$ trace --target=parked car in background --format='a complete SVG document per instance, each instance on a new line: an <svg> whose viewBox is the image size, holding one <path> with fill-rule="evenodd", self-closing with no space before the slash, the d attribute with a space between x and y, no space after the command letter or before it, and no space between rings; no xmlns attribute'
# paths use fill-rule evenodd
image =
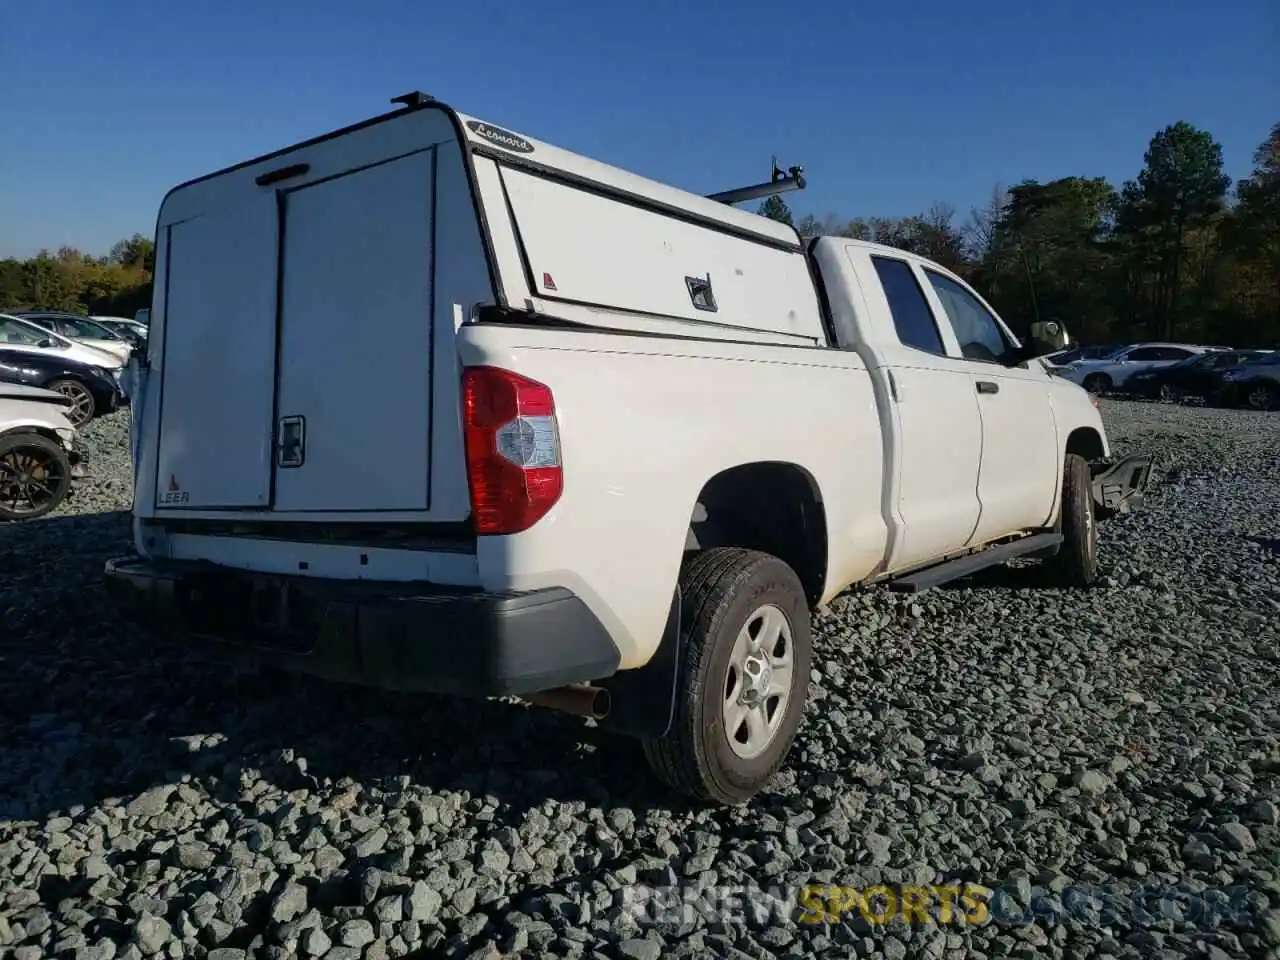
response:
<svg viewBox="0 0 1280 960"><path fill-rule="evenodd" d="M116 355L121 364L127 363L134 346L132 342L86 316L56 311L15 311L10 314L67 338Z"/></svg>
<svg viewBox="0 0 1280 960"><path fill-rule="evenodd" d="M1128 381L1134 374L1152 369L1158 369L1206 352L1207 348L1195 345L1146 342L1123 347L1101 358L1075 361L1055 370L1056 374L1082 386L1091 393L1096 394L1124 389Z"/></svg>
<svg viewBox="0 0 1280 960"><path fill-rule="evenodd" d="M117 379L124 365L118 353L102 350L90 345L65 337L22 318L0 312L0 347L36 353L55 353L92 366L101 366Z"/></svg>
<svg viewBox="0 0 1280 960"><path fill-rule="evenodd" d="M1080 344L1076 344L1041 359L1050 367L1060 367L1079 360L1090 360L1102 358L1122 348L1125 345L1117 344L1091 345Z"/></svg>
<svg viewBox="0 0 1280 960"><path fill-rule="evenodd" d="M33 519L45 515L61 504L70 490L73 476L82 471L81 457L75 448L76 430L65 414L68 399L59 393L32 386L0 383L0 521Z"/></svg>
<svg viewBox="0 0 1280 960"><path fill-rule="evenodd" d="M1280 409L1280 350L1250 362L1222 371L1223 388L1222 401L1231 404L1243 405L1259 410L1271 410Z"/></svg>
<svg viewBox="0 0 1280 960"><path fill-rule="evenodd" d="M96 416L114 411L125 401L120 383L104 367L91 365L51 352L33 352L7 348L0 343L0 384L20 384L47 389L62 395L71 402L65 413L74 426L80 427Z"/></svg>
<svg viewBox="0 0 1280 960"><path fill-rule="evenodd" d="M1134 374L1127 381L1126 390L1143 397L1174 401L1190 395L1210 400L1218 396L1223 388L1222 372L1230 368L1252 362L1268 355L1268 351L1250 350L1223 350L1211 349L1204 353L1193 356L1167 367L1148 370Z"/></svg>
<svg viewBox="0 0 1280 960"><path fill-rule="evenodd" d="M145 345L149 332L148 327L132 319L112 316L91 315L91 319L127 339L132 338L136 339L135 347Z"/></svg>

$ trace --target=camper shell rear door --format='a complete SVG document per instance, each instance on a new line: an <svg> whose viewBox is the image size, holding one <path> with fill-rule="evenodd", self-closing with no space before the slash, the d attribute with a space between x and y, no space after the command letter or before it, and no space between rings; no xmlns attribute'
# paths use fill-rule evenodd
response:
<svg viewBox="0 0 1280 960"><path fill-rule="evenodd" d="M160 214L152 358L162 385L155 413L154 510L184 516L249 514L301 520L382 518L457 521L469 513L457 404L458 384L453 339L457 317L496 298L474 192L456 117L446 109L426 108L392 114L177 188L165 200Z"/></svg>

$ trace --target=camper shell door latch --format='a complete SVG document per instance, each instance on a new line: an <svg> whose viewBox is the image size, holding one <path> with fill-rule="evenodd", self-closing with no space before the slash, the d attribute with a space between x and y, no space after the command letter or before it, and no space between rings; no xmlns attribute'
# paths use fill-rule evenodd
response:
<svg viewBox="0 0 1280 960"><path fill-rule="evenodd" d="M305 419L301 416L288 416L280 418L277 437L277 465L281 468L294 468L302 466L305 461Z"/></svg>

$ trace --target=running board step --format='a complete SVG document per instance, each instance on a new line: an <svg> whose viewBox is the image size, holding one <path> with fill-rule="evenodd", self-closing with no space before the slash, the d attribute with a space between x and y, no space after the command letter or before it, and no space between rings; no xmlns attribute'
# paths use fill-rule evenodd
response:
<svg viewBox="0 0 1280 960"><path fill-rule="evenodd" d="M893 591L916 593L949 582L1012 559L1040 552L1053 550L1061 545L1064 538L1060 533L1041 533L1003 544L987 548L946 562L909 573L889 581L889 586Z"/></svg>

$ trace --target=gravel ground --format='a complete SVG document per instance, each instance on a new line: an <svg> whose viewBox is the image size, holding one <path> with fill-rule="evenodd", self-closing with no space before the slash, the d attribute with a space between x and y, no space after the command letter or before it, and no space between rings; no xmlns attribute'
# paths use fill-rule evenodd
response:
<svg viewBox="0 0 1280 960"><path fill-rule="evenodd" d="M56 517L0 530L0 743L0 956L37 957L356 957L525 955L657 957L663 956L1280 957L1280 443L1280 416L1115 402L1103 407L1117 450L1147 449L1160 459L1148 509L1103 528L1103 586L1083 593L1037 588L1017 569L913 598L870 589L843 595L817 619L813 706L784 775L748 810L698 810L652 786L634 744L602 738L583 721L517 705L393 697L299 678L282 685L251 673L195 663L114 619L99 583L102 560L127 549L129 488L125 414L99 421L85 431L93 472ZM869 923L856 908L835 922L807 924L786 892L822 883L976 885L987 923ZM780 897L785 923L725 899L747 887ZM656 899L675 884L685 885L689 908Z"/></svg>

